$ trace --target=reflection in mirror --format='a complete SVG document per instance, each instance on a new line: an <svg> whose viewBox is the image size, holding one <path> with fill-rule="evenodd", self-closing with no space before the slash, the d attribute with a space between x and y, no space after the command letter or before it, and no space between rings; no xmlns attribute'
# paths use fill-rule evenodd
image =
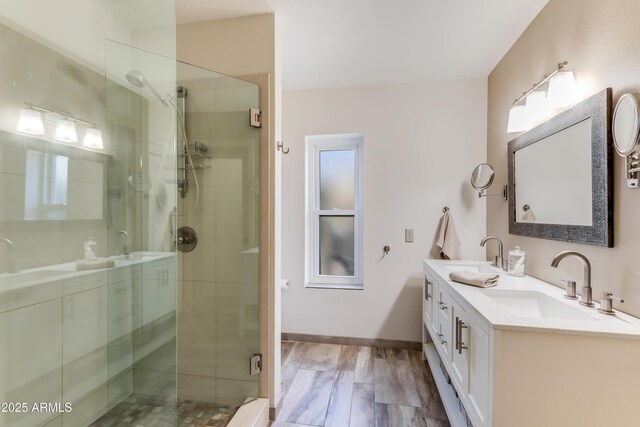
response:
<svg viewBox="0 0 640 427"><path fill-rule="evenodd" d="M482 163L475 168L472 174L471 183L474 188L481 191L486 189L493 183L495 172L492 166L486 163Z"/></svg>
<svg viewBox="0 0 640 427"><path fill-rule="evenodd" d="M592 120L589 118L517 151L515 157L516 206L522 208L516 222L534 222L552 224L592 225L591 136ZM526 204L530 208L524 210Z"/></svg>

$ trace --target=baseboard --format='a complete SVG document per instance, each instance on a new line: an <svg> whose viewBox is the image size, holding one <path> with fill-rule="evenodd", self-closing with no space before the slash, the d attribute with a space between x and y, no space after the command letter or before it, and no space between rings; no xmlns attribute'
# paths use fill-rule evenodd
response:
<svg viewBox="0 0 640 427"><path fill-rule="evenodd" d="M307 334L285 333L280 334L283 341L294 341L320 343L343 345L362 346L397 349L422 351L422 346L421 342L381 339L356 338L350 337L339 337Z"/></svg>
<svg viewBox="0 0 640 427"><path fill-rule="evenodd" d="M275 407L270 407L269 410L269 418L271 421L275 421L282 407L283 401L284 400L282 394Z"/></svg>

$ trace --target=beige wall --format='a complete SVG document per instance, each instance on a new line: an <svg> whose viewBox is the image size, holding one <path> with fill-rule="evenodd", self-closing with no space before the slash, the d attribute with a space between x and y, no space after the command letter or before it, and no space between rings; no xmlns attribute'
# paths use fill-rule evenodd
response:
<svg viewBox="0 0 640 427"><path fill-rule="evenodd" d="M506 133L508 113L512 100L554 68L559 61L567 60L576 77L583 99L607 87L613 87L614 103L624 92L640 90L640 57L637 52L640 38L640 3L636 0L551 0L531 24L489 76L488 107L488 160L496 169L495 189L507 183L507 142L516 136ZM623 169L621 158L616 155L614 173L614 248L611 249L508 235L507 203L497 198L491 198L487 204L487 232L503 238L506 250L517 244L527 251L527 273L560 286L560 279L572 278L580 283L582 278L579 262L566 259L558 269L550 268L551 259L562 250L575 249L589 257L593 266L594 297L599 298L599 290L610 290L626 299L626 303L620 306L623 311L640 316L640 272L637 267L637 258L640 251L640 231L637 224L637 216L640 209L640 192L626 188L622 181ZM493 254L495 250L492 246L486 253Z"/></svg>
<svg viewBox="0 0 640 427"><path fill-rule="evenodd" d="M463 257L476 260L483 255L479 242L484 237L485 219L485 201L478 199L469 184L469 177L474 167L485 160L486 138L486 79L472 79L402 85L284 92L283 131L285 143L291 152L282 158L283 275L292 285L283 294L283 331L289 333L420 341L422 272L422 259L430 256L443 206L450 206L461 240ZM305 224L305 135L363 133L364 185L364 291L304 288ZM415 243L404 243L404 228L415 229ZM391 252L382 259L382 247L391 246Z"/></svg>

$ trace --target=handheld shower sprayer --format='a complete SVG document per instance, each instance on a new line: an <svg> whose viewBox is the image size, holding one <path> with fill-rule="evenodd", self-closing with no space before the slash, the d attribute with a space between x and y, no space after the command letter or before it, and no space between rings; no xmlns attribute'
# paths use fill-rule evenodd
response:
<svg viewBox="0 0 640 427"><path fill-rule="evenodd" d="M169 103L173 101L169 96L161 96L153 86L149 82L146 78L143 73L137 70L132 70L127 73L125 77L131 84L139 88L148 87L151 92L157 97L164 106L169 107Z"/></svg>

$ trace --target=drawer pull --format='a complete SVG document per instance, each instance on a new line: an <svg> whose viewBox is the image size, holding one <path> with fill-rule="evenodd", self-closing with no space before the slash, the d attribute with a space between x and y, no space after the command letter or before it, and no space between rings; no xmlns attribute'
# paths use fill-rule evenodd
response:
<svg viewBox="0 0 640 427"><path fill-rule="evenodd" d="M440 301L439 300L438 305L439 305L441 310L444 311L448 309L448 308L444 302Z"/></svg>
<svg viewBox="0 0 640 427"><path fill-rule="evenodd" d="M456 318L456 349L460 355L461 353L462 355L462 350L468 350L468 348L462 340L462 329L468 329L468 325L465 324L462 320L457 317Z"/></svg>
<svg viewBox="0 0 640 427"><path fill-rule="evenodd" d="M441 344L443 345L447 343L447 341L443 339L444 335L439 333L437 334L439 338Z"/></svg>

